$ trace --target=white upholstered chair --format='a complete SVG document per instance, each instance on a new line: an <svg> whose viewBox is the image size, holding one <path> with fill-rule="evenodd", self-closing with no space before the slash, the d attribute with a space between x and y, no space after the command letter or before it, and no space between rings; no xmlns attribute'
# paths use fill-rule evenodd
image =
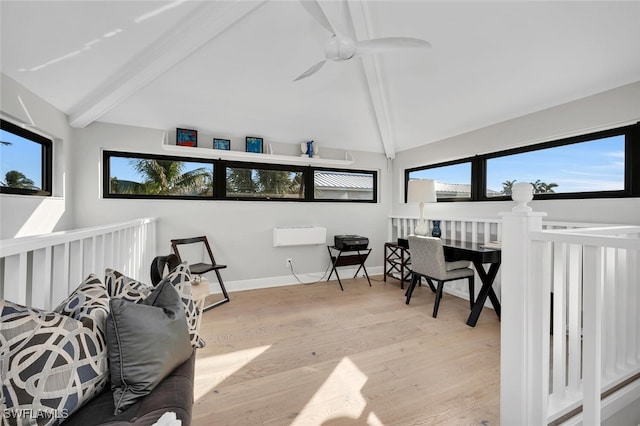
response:
<svg viewBox="0 0 640 426"><path fill-rule="evenodd" d="M474 270L468 267L471 262L465 261L461 261L447 262L445 259L443 246L440 238L428 237L411 235L408 237L412 263L412 275L410 284L407 289L406 294L406 304L409 304L413 290L420 281L423 276L426 280L431 288L436 294L433 312L433 317L436 318L438 313L439 303L442 296L443 287L445 282L463 278L467 278L469 283L470 305L472 309L474 302ZM437 288L433 286L432 280L437 281Z"/></svg>

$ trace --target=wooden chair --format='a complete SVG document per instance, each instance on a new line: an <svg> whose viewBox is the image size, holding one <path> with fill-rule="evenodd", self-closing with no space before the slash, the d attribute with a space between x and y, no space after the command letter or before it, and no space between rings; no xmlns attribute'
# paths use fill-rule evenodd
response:
<svg viewBox="0 0 640 426"><path fill-rule="evenodd" d="M202 311L206 311L226 302L230 300L222 279L220 272L220 270L226 268L228 265L217 264L214 257L206 236L199 236L199 237L176 239L171 240L172 249L180 261L187 261L189 264L189 268L192 274L200 276L208 272L212 271L215 273L224 298L212 304L206 305ZM178 247L191 244L201 245L200 249L204 248L209 259L202 261L192 261L180 255ZM185 250L183 246L183 253Z"/></svg>
<svg viewBox="0 0 640 426"><path fill-rule="evenodd" d="M412 278L406 292L406 304L409 304L413 290L422 277L425 277L432 290L436 293L433 312L433 318L437 317L440 300L442 297L443 287L445 282L464 278L468 278L469 283L470 307L472 310L474 302L474 270L468 267L470 262L466 261L446 262L442 242L440 238L416 236L412 235L408 237L412 263ZM431 280L435 280L438 284L437 289L434 286Z"/></svg>

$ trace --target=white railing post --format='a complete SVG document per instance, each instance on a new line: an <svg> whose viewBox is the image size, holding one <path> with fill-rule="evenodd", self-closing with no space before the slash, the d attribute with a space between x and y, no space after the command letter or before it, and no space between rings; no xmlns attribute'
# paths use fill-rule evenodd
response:
<svg viewBox="0 0 640 426"><path fill-rule="evenodd" d="M534 299L541 303L540 283L533 283L530 261L532 250L532 243L528 232L542 230L542 219L547 213L533 212L526 204L533 197L531 184L514 184L513 198L518 204L509 212L502 213L502 272L501 303L502 307L501 322L501 387L500 411L501 425L535 425L546 424L546 416L547 400L539 401L545 391L543 382L533 376L542 374L535 364L541 368L543 361L540 355L545 348L538 347L542 342L532 340L543 333L541 321L532 321L533 317L540 318L540 312L532 312ZM537 290L540 294L532 294Z"/></svg>

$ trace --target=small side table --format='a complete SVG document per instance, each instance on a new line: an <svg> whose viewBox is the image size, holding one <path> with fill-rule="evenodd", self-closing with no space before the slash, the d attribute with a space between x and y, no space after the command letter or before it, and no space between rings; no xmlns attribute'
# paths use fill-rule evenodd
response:
<svg viewBox="0 0 640 426"><path fill-rule="evenodd" d="M387 276L401 280L400 281L400 286L402 290L404 287L404 282L410 282L412 272L410 268L411 258L408 248L400 245L394 242L388 242L384 244L385 256L385 261L384 282L387 282ZM392 273L399 273L399 278Z"/></svg>
<svg viewBox="0 0 640 426"><path fill-rule="evenodd" d="M363 250L339 249L334 246L327 246L330 258L332 262L332 269L327 281L329 281L334 271L335 273L342 291L344 290L336 267L359 265L359 266L353 278L356 277L361 269L363 270L371 288L371 283L365 266L365 262L369 255L372 249L368 248ZM345 254L346 253L358 253L356 254Z"/></svg>
<svg viewBox="0 0 640 426"><path fill-rule="evenodd" d="M196 327L196 331L199 332L202 316L205 305L206 298L211 294L210 292L209 281L201 277L201 281L197 284L191 283L191 287L192 297L197 308L199 313L197 319Z"/></svg>

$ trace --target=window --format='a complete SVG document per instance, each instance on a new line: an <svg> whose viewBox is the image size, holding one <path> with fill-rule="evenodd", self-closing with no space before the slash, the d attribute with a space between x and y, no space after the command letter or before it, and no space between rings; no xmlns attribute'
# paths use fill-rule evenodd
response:
<svg viewBox="0 0 640 426"><path fill-rule="evenodd" d="M0 192L27 195L51 195L52 191L52 141L47 138L4 120L0 120Z"/></svg>
<svg viewBox="0 0 640 426"><path fill-rule="evenodd" d="M105 198L210 199L214 200L315 201L377 202L377 171L330 169L317 169L313 167L236 162L213 159L203 159L110 151L103 151L103 193Z"/></svg>
<svg viewBox="0 0 640 426"><path fill-rule="evenodd" d="M263 166L258 168L239 166L227 167L226 178L226 198L241 197L276 199L305 199L304 186L304 180L303 171L297 170L268 169Z"/></svg>
<svg viewBox="0 0 640 426"><path fill-rule="evenodd" d="M105 160L105 174L108 184L105 188L105 196L128 198L132 196L138 196L146 198L167 197L190 198L213 197L213 177L214 165L210 162L203 162L180 158L165 158L156 156L110 153Z"/></svg>
<svg viewBox="0 0 640 426"><path fill-rule="evenodd" d="M376 184L375 173L371 172L351 172L335 170L314 170L314 187L313 196L315 200L348 200L375 201L377 191Z"/></svg>
<svg viewBox="0 0 640 426"><path fill-rule="evenodd" d="M533 185L535 194L560 194L617 191L625 191L625 134L608 137L565 145L488 158L486 164L487 187L485 195L489 198L499 196L511 196L511 186L517 182L528 182Z"/></svg>
<svg viewBox="0 0 640 426"><path fill-rule="evenodd" d="M566 199L640 196L640 123L633 125L514 149L481 155L468 159L405 170L405 190L410 179L435 179L438 201L472 200L476 201L509 199L512 185L517 182L530 182L534 187L534 199Z"/></svg>
<svg viewBox="0 0 640 426"><path fill-rule="evenodd" d="M468 160L464 160L460 162L448 163L415 169L406 170L406 181L418 179L430 179L435 180L435 184L436 194L438 201L447 200L471 200L471 179L472 163Z"/></svg>

